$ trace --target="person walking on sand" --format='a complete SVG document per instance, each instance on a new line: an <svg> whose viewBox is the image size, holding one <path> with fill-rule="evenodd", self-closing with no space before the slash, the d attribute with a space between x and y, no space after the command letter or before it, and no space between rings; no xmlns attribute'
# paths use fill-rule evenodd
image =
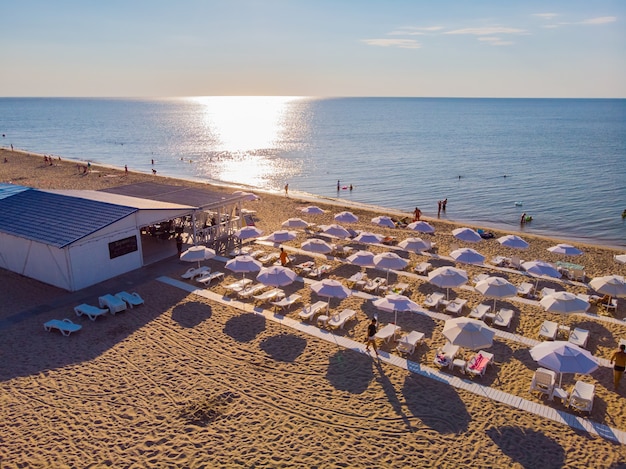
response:
<svg viewBox="0 0 626 469"><path fill-rule="evenodd" d="M619 349L615 352L613 354L610 362L615 365L613 367L614 373L614 388L617 392L619 384L626 369L626 345L620 343Z"/></svg>
<svg viewBox="0 0 626 469"><path fill-rule="evenodd" d="M181 234L179 232L176 237L176 244L178 255L179 259L182 253L183 241Z"/></svg>
<svg viewBox="0 0 626 469"><path fill-rule="evenodd" d="M420 221L422 211L421 213L421 211L417 206L414 211L414 221Z"/></svg>
<svg viewBox="0 0 626 469"><path fill-rule="evenodd" d="M284 188L285 192L285 196L289 196L288 195L289 184L287 184L289 183L285 184Z"/></svg>
<svg viewBox="0 0 626 469"><path fill-rule="evenodd" d="M368 326L368 329L366 343L366 351L370 352L368 351L371 344L377 356L378 354L375 337L377 330L377 322L376 318L373 318Z"/></svg>
<svg viewBox="0 0 626 469"><path fill-rule="evenodd" d="M287 265L288 263L288 257L282 246L280 249L280 254L279 256L280 262L283 267Z"/></svg>

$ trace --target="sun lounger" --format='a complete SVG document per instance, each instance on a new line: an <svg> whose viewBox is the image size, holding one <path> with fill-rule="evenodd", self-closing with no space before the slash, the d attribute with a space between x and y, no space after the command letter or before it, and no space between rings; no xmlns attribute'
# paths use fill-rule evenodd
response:
<svg viewBox="0 0 626 469"><path fill-rule="evenodd" d="M318 279L323 275L324 275L330 271L332 267L329 265L325 264L315 268L311 269L310 273L308 275L309 278L318 278Z"/></svg>
<svg viewBox="0 0 626 469"><path fill-rule="evenodd" d="M315 303L305 306L301 312L299 313L299 317L305 320L309 320L320 312L327 307L327 303L323 301L319 301Z"/></svg>
<svg viewBox="0 0 626 469"><path fill-rule="evenodd" d="M576 381L575 385L569 397L568 406L578 410L591 413L593 405L593 401L595 394L595 386L592 384L580 381Z"/></svg>
<svg viewBox="0 0 626 469"><path fill-rule="evenodd" d="M236 293L237 293L242 290L253 282L251 279L245 278L247 279L242 279L238 281L225 286L224 288L225 288L231 292Z"/></svg>
<svg viewBox="0 0 626 469"><path fill-rule="evenodd" d="M110 294L106 294L98 298L100 308L107 308L112 315L114 315L118 312L125 311L127 308L126 302Z"/></svg>
<svg viewBox="0 0 626 469"><path fill-rule="evenodd" d="M249 298L253 296L262 290L266 288L266 285L259 283L255 284L251 284L247 285L240 290L236 292L238 297L241 299L245 299Z"/></svg>
<svg viewBox="0 0 626 469"><path fill-rule="evenodd" d="M470 359L466 366L465 371L468 374L474 376L484 376L487 366L492 362L493 358L493 354L486 352L481 350L475 355Z"/></svg>
<svg viewBox="0 0 626 469"><path fill-rule="evenodd" d="M399 326L390 323L378 330L375 336L376 339L383 340L387 342L393 337L394 337L397 332L401 329Z"/></svg>
<svg viewBox="0 0 626 469"><path fill-rule="evenodd" d="M407 292L409 288L409 284L405 283L396 283L388 288L387 291L391 292L395 294L403 295Z"/></svg>
<svg viewBox="0 0 626 469"><path fill-rule="evenodd" d="M273 301L270 303L276 307L281 307L283 310L283 312L286 312L292 304L293 304L301 298L301 294L294 294L296 293L292 294L287 297L283 298L278 301Z"/></svg>
<svg viewBox="0 0 626 469"><path fill-rule="evenodd" d="M578 328L574 328L574 330L570 332L568 340L569 342L584 348L586 348L589 336L589 332L590 331Z"/></svg>
<svg viewBox="0 0 626 469"><path fill-rule="evenodd" d="M486 304L480 304L473 308L470 313L469 316L470 317L481 320L490 312L491 308L491 306Z"/></svg>
<svg viewBox="0 0 626 469"><path fill-rule="evenodd" d="M498 326L508 328L514 315L514 311L510 309L506 309L502 308L495 315L492 320L492 326Z"/></svg>
<svg viewBox="0 0 626 469"><path fill-rule="evenodd" d="M555 340L558 332L558 324L552 321L545 320L542 325L539 332L539 336L551 340Z"/></svg>
<svg viewBox="0 0 626 469"><path fill-rule="evenodd" d="M360 286L365 285L367 278L367 274L363 272L359 271L347 279L347 284L352 286L356 288Z"/></svg>
<svg viewBox="0 0 626 469"><path fill-rule="evenodd" d="M506 257L502 256L495 256L491 261L492 264L496 266L501 267L506 265L509 263L510 259Z"/></svg>
<svg viewBox="0 0 626 469"><path fill-rule="evenodd" d="M205 286L209 286L214 279L219 279L224 277L224 273L219 271L213 271L215 272L206 273L196 278L196 281L205 285Z"/></svg>
<svg viewBox="0 0 626 469"><path fill-rule="evenodd" d="M86 304L82 304L75 307L74 310L78 317L84 314L84 315L88 316L90 320L94 321L98 317L109 312L109 309L103 309L90 305Z"/></svg>
<svg viewBox="0 0 626 469"><path fill-rule="evenodd" d="M551 401L553 393L556 383L556 372L543 368L538 368L533 376L530 387L529 392L536 391L547 395Z"/></svg>
<svg viewBox="0 0 626 469"><path fill-rule="evenodd" d="M206 266L202 266L198 268L189 268L186 272L181 275L182 278L187 279L193 279L193 278L202 274L206 272L210 272L210 267Z"/></svg>
<svg viewBox="0 0 626 469"><path fill-rule="evenodd" d="M432 264L427 262L421 262L416 265L414 269L415 272L421 275L426 275L432 268Z"/></svg>
<svg viewBox="0 0 626 469"><path fill-rule="evenodd" d="M446 311L454 314L458 314L460 313L467 302L467 300L457 298L456 300L450 301L446 307Z"/></svg>
<svg viewBox="0 0 626 469"><path fill-rule="evenodd" d="M273 289L253 296L255 302L265 302L270 301L276 299L282 299L285 295L284 291L278 288Z"/></svg>
<svg viewBox="0 0 626 469"><path fill-rule="evenodd" d="M556 293L556 290L551 288L545 287L541 290L540 295L540 297L543 298L545 297L553 294Z"/></svg>
<svg viewBox="0 0 626 469"><path fill-rule="evenodd" d="M434 360L434 364L440 367L451 367L454 359L458 353L459 347L448 342L443 347L438 349L436 352Z"/></svg>
<svg viewBox="0 0 626 469"><path fill-rule="evenodd" d="M256 259L266 254L265 253L263 250L257 250L250 252L248 255Z"/></svg>
<svg viewBox="0 0 626 469"><path fill-rule="evenodd" d="M82 328L82 325L76 324L71 321L71 320L66 318L62 320L54 319L47 322L43 324L45 330L50 331L53 329L57 329L65 336L69 336L72 332L76 332Z"/></svg>
<svg viewBox="0 0 626 469"><path fill-rule="evenodd" d="M476 284L483 280L485 280L490 277L488 274L483 274L476 275L473 279L474 284Z"/></svg>
<svg viewBox="0 0 626 469"><path fill-rule="evenodd" d="M115 298L116 297L123 301L131 308L144 304L144 301L139 294L135 292L129 293L125 291L122 291L115 294Z"/></svg>
<svg viewBox="0 0 626 469"><path fill-rule="evenodd" d="M441 303L444 299L444 295L443 294L439 292L434 292L436 293L429 294L426 298L424 302L424 305L430 308L437 308Z"/></svg>
<svg viewBox="0 0 626 469"><path fill-rule="evenodd" d="M386 284L386 279L382 277L377 277L372 280L368 281L363 287L363 290L369 293L372 293L378 291L379 287L380 287Z"/></svg>
<svg viewBox="0 0 626 469"><path fill-rule="evenodd" d="M335 328L343 329L345 323L356 316L356 311L351 309L345 309L339 313L334 315L329 318L327 323L328 327Z"/></svg>
<svg viewBox="0 0 626 469"><path fill-rule="evenodd" d="M259 262L263 264L269 264L274 262L279 259L279 254L275 252L272 252L258 258Z"/></svg>
<svg viewBox="0 0 626 469"><path fill-rule="evenodd" d="M517 294L524 297L529 297L531 294L533 290L533 284L528 282L522 282L517 288Z"/></svg>
<svg viewBox="0 0 626 469"><path fill-rule="evenodd" d="M522 265L524 261L520 259L520 258L516 256L512 256L508 261L508 263L509 267L514 268L518 270L522 270Z"/></svg>
<svg viewBox="0 0 626 469"><path fill-rule="evenodd" d="M410 333L403 336L398 342L396 349L399 353L403 353L409 355L413 353L417 345L423 341L425 334L421 332L415 331L411 331Z"/></svg>
<svg viewBox="0 0 626 469"><path fill-rule="evenodd" d="M609 311L613 311L615 314L617 311L617 307L618 301L617 303L617 298L613 298L610 304L606 304L604 305L608 312Z"/></svg>

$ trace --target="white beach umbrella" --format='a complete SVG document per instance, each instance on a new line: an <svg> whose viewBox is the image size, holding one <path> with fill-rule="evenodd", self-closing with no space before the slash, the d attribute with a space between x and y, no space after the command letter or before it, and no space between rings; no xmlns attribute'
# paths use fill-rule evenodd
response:
<svg viewBox="0 0 626 469"><path fill-rule="evenodd" d="M266 268L261 269L256 278L259 282L264 284L264 285L276 287L285 286L291 284L297 278L297 274L287 267L279 266L271 266Z"/></svg>
<svg viewBox="0 0 626 469"><path fill-rule="evenodd" d="M389 274L390 270L402 270L408 265L408 261L405 259L392 252L383 252L385 253L378 254L374 256L373 260L375 268L385 270L387 271L387 280L388 282Z"/></svg>
<svg viewBox="0 0 626 469"><path fill-rule="evenodd" d="M233 235L241 240L256 238L263 234L262 230L255 226L245 226L238 230Z"/></svg>
<svg viewBox="0 0 626 469"><path fill-rule="evenodd" d="M400 312L413 311L411 312L419 311L420 309L419 305L404 295L394 294L389 294L382 298L378 298L371 303L380 310L394 313L394 324L397 324L397 313Z"/></svg>
<svg viewBox="0 0 626 469"><path fill-rule="evenodd" d="M398 246L404 250L418 253L424 251L431 249L432 245L430 241L419 238L413 237L409 237L399 243Z"/></svg>
<svg viewBox="0 0 626 469"><path fill-rule="evenodd" d="M180 259L187 262L197 262L199 268L201 260L207 260L215 257L216 255L215 251L205 246L198 245L200 246L193 246L181 253Z"/></svg>
<svg viewBox="0 0 626 469"><path fill-rule="evenodd" d="M496 302L498 298L502 298L515 297L517 294L517 287L504 278L495 276L493 277L489 277L477 283L475 289L484 296L490 298L494 298L494 313L496 309Z"/></svg>
<svg viewBox="0 0 626 469"><path fill-rule="evenodd" d="M428 223L424 221L417 221L411 223L407 225L407 228L414 231L425 233L432 234L435 232L435 228L431 225Z"/></svg>
<svg viewBox="0 0 626 469"><path fill-rule="evenodd" d="M626 254L622 254L620 255L615 255L614 258L615 261L622 264L626 264Z"/></svg>
<svg viewBox="0 0 626 469"><path fill-rule="evenodd" d="M303 213L310 214L321 214L326 212L322 209L316 206L308 206L301 209L300 209Z"/></svg>
<svg viewBox="0 0 626 469"><path fill-rule="evenodd" d="M304 220L300 218L290 218L283 222L281 226L284 228L301 228L308 227L309 223Z"/></svg>
<svg viewBox="0 0 626 469"><path fill-rule="evenodd" d="M350 255L345 259L351 264L363 267L374 267L374 253L369 251L361 250Z"/></svg>
<svg viewBox="0 0 626 469"><path fill-rule="evenodd" d="M340 282L333 279L323 279L323 280L316 282L311 285L311 289L319 296L328 298L327 311L329 311L330 299L333 298L345 299L351 295L351 290Z"/></svg>
<svg viewBox="0 0 626 469"><path fill-rule="evenodd" d="M347 211L346 211L338 213L334 216L334 220L340 223L354 223L358 222L359 218L351 212Z"/></svg>
<svg viewBox="0 0 626 469"><path fill-rule="evenodd" d="M336 224L330 224L332 225L327 225L320 227L322 228L322 232L328 235L333 236L339 238L347 238L351 236L350 232L346 229L340 225Z"/></svg>
<svg viewBox="0 0 626 469"><path fill-rule="evenodd" d="M444 266L431 271L428 275L429 283L437 286L441 288L446 288L446 297L449 298L449 288L455 288L464 284L468 281L468 277L466 271L454 267Z"/></svg>
<svg viewBox="0 0 626 469"><path fill-rule="evenodd" d="M243 278L245 278L245 273L252 272L259 272L263 267L261 262L252 257L248 255L240 255L226 262L225 267L233 272L238 273L243 273Z"/></svg>
<svg viewBox="0 0 626 469"><path fill-rule="evenodd" d="M597 359L588 351L578 346L567 341L544 341L530 349L530 356L541 366L556 372L560 374L559 387L561 387L563 373L572 373L589 374L596 370L599 366Z"/></svg>
<svg viewBox="0 0 626 469"><path fill-rule="evenodd" d="M623 277L616 275L608 275L610 276L605 276L593 278L589 283L589 286L599 293L611 296L612 297L626 297L626 283Z"/></svg>
<svg viewBox="0 0 626 469"><path fill-rule="evenodd" d="M520 237L516 235L506 235L496 239L500 244L507 247L515 249L527 249L530 244Z"/></svg>
<svg viewBox="0 0 626 469"><path fill-rule="evenodd" d="M311 252L325 254L332 252L333 248L330 244L320 239L315 238L311 238L301 244L301 249Z"/></svg>
<svg viewBox="0 0 626 469"><path fill-rule="evenodd" d="M536 260L522 263L522 268L527 272L533 276L537 278L535 286L536 291L538 283L540 277L545 277L560 278L562 275L553 265L543 261Z"/></svg>
<svg viewBox="0 0 626 469"><path fill-rule="evenodd" d="M482 239L479 233L467 227L462 227L464 228L459 228L452 230L452 235L456 238L463 241L470 242L474 243L482 241Z"/></svg>
<svg viewBox="0 0 626 469"><path fill-rule="evenodd" d="M558 244L547 249L547 250L553 253L569 256L576 256L581 255L584 253L577 248L571 245L567 244Z"/></svg>
<svg viewBox="0 0 626 469"><path fill-rule="evenodd" d="M485 259L483 255L473 249L469 248L462 248L454 250L449 255L457 262L469 264L483 264Z"/></svg>
<svg viewBox="0 0 626 469"><path fill-rule="evenodd" d="M376 216L378 217L374 217L371 221L372 223L377 225L391 228L395 228L396 226L395 222L389 217L387 216Z"/></svg>
<svg viewBox="0 0 626 469"><path fill-rule="evenodd" d="M586 301L572 293L565 291L558 291L542 298L539 303L546 311L554 313L565 314L583 313L589 308L590 304Z"/></svg>
<svg viewBox="0 0 626 469"><path fill-rule="evenodd" d="M450 319L445 321L442 333L446 339L454 345L472 350L477 350L491 347L493 343L493 338L496 332L490 328L482 321L476 319L464 317Z"/></svg>
<svg viewBox="0 0 626 469"><path fill-rule="evenodd" d="M354 238L354 241L367 244L379 244L383 240L383 236L378 234L367 232L362 232Z"/></svg>
<svg viewBox="0 0 626 469"><path fill-rule="evenodd" d="M272 233L264 238L265 240L274 242L275 243L280 243L292 240L297 237L297 233L292 231L283 230L279 230Z"/></svg>

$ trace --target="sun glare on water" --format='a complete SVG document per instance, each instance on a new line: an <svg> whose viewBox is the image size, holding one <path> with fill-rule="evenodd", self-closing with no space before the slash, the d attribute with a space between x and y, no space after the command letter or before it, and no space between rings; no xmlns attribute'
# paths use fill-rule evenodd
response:
<svg viewBox="0 0 626 469"><path fill-rule="evenodd" d="M285 169L276 167L280 160L271 157L280 145L286 131L290 103L302 99L298 97L256 96L221 96L219 97L201 97L189 98L203 106L202 112L203 124L207 133L213 137L207 152L208 157L200 163L215 179L254 186L272 186L271 180Z"/></svg>

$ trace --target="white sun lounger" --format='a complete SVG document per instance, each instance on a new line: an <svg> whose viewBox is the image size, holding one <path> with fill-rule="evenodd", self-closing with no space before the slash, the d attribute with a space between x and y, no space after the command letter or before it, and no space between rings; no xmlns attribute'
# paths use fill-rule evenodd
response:
<svg viewBox="0 0 626 469"><path fill-rule="evenodd" d="M416 265L414 269L415 272L421 275L426 275L432 268L432 264L428 262L421 262Z"/></svg>
<svg viewBox="0 0 626 469"><path fill-rule="evenodd" d="M483 376L488 366L493 360L494 355L490 353L481 350L477 354L473 356L467 364L465 370L465 372L471 375L476 376Z"/></svg>
<svg viewBox="0 0 626 469"><path fill-rule="evenodd" d="M254 296L253 297L255 301L264 302L282 298L286 295L283 290L278 288L273 289Z"/></svg>
<svg viewBox="0 0 626 469"><path fill-rule="evenodd" d="M486 304L480 304L473 308L469 315L470 317L481 320L488 314L491 309L491 306Z"/></svg>
<svg viewBox="0 0 626 469"><path fill-rule="evenodd" d="M533 284L528 282L522 282L517 288L517 294L524 297L528 297L532 293L533 289Z"/></svg>
<svg viewBox="0 0 626 469"><path fill-rule="evenodd" d="M251 279L247 278L246 279L242 279L228 285L224 286L224 288L234 293L238 293L253 282Z"/></svg>
<svg viewBox="0 0 626 469"><path fill-rule="evenodd" d="M456 300L450 301L446 307L446 311L454 314L458 314L460 313L467 302L467 300L465 299L461 299L457 298Z"/></svg>
<svg viewBox="0 0 626 469"><path fill-rule="evenodd" d="M397 332L402 328L394 324L389 323L378 331L375 335L375 339L383 340L387 342L394 337Z"/></svg>
<svg viewBox="0 0 626 469"><path fill-rule="evenodd" d="M277 301L273 301L270 303L276 307L281 307L283 310L283 312L286 312L292 304L293 304L301 298L301 294L295 294L295 293Z"/></svg>
<svg viewBox="0 0 626 469"><path fill-rule="evenodd" d="M547 395L550 400L552 400L553 391L556 384L556 372L543 368L538 368L535 373L532 379L529 391L530 392L536 391Z"/></svg>
<svg viewBox="0 0 626 469"><path fill-rule="evenodd" d="M343 329L345 323L356 316L356 311L351 309L345 309L337 314L330 316L327 323L329 327Z"/></svg>
<svg viewBox="0 0 626 469"><path fill-rule="evenodd" d="M206 273L196 278L196 281L205 285L206 286L210 285L211 282L215 279L223 278L224 277L224 273L219 271L216 271L212 272Z"/></svg>
<svg viewBox="0 0 626 469"><path fill-rule="evenodd" d="M446 342L444 347L437 349L434 359L434 364L440 367L451 367L454 359L458 353L459 347L450 343L451 342Z"/></svg>
<svg viewBox="0 0 626 469"><path fill-rule="evenodd" d="M569 342L584 348L586 348L589 336L589 332L590 331L578 328L575 328L570 332L568 340Z"/></svg>
<svg viewBox="0 0 626 469"><path fill-rule="evenodd" d="M74 308L75 313L79 316L84 315L88 316L90 320L95 321L96 318L109 312L109 309L103 309L90 305L82 303L84 304L79 305Z"/></svg>
<svg viewBox="0 0 626 469"><path fill-rule="evenodd" d="M305 306L299 314L300 319L309 320L322 311L328 304L324 301L317 301L316 303Z"/></svg>
<svg viewBox="0 0 626 469"><path fill-rule="evenodd" d="M57 329L65 336L69 336L72 332L76 332L82 328L82 325L77 324L66 318L62 320L54 319L46 322L43 326L46 331L50 331L53 329Z"/></svg>
<svg viewBox="0 0 626 469"><path fill-rule="evenodd" d="M246 299L252 297L263 289L267 288L266 285L259 283L251 285L247 285L240 290L236 292L238 297L242 299Z"/></svg>
<svg viewBox="0 0 626 469"><path fill-rule="evenodd" d="M425 335L424 333L416 331L412 331L408 334L399 339L396 349L399 353L404 353L409 355L413 353L417 345L422 342Z"/></svg>
<svg viewBox="0 0 626 469"><path fill-rule="evenodd" d="M115 297L119 298L119 299L124 301L130 308L144 304L144 301L139 294L135 292L131 293L124 291L115 293Z"/></svg>
<svg viewBox="0 0 626 469"><path fill-rule="evenodd" d="M115 296L110 294L106 294L98 298L100 308L107 308L112 315L114 315L118 312L126 311L127 307L126 302Z"/></svg>
<svg viewBox="0 0 626 469"><path fill-rule="evenodd" d="M202 273L210 272L210 267L206 266L202 266L198 268L189 268L186 272L181 275L182 278L187 279L192 279L197 276L204 274Z"/></svg>
<svg viewBox="0 0 626 469"><path fill-rule="evenodd" d="M444 299L444 295L443 294L439 292L434 292L436 293L429 294L423 304L430 308L437 308L441 303Z"/></svg>
<svg viewBox="0 0 626 469"><path fill-rule="evenodd" d="M581 381L576 381L575 385L569 397L568 406L575 408L581 411L585 411L591 413L593 405L593 401L595 393L595 385Z"/></svg>
<svg viewBox="0 0 626 469"><path fill-rule="evenodd" d="M502 308L495 315L492 320L492 325L497 326L508 328L514 315L514 311L510 309L506 309Z"/></svg>
<svg viewBox="0 0 626 469"><path fill-rule="evenodd" d="M539 336L550 340L555 340L558 332L558 323L551 321L547 320L542 323L539 333Z"/></svg>

